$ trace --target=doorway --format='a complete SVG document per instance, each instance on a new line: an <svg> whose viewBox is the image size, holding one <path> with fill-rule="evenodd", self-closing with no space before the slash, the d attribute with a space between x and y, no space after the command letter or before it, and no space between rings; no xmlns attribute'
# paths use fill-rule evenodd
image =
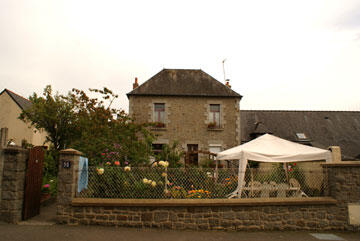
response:
<svg viewBox="0 0 360 241"><path fill-rule="evenodd" d="M186 166L198 166L198 144L187 144L187 151L186 160L185 162Z"/></svg>

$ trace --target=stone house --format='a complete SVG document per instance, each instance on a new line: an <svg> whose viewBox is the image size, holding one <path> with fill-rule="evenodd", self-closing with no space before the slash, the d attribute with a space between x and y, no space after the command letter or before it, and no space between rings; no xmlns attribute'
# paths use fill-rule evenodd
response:
<svg viewBox="0 0 360 241"><path fill-rule="evenodd" d="M25 142L35 145L43 145L46 138L46 132L41 132L30 126L18 118L22 111L23 110L31 106L31 102L25 98L5 88L0 94L0 113L1 143L0 147L5 146L9 140L12 140L16 145L21 146Z"/></svg>
<svg viewBox="0 0 360 241"><path fill-rule="evenodd" d="M225 85L218 81L208 74L201 70L187 69L164 69L139 86L136 78L131 92L127 94L129 101L129 113L137 123L154 123L154 127L151 128L158 137L152 146L155 152L161 150L163 144L170 144L177 140L183 151L187 153L183 161L188 165L198 165L210 158L208 152L215 153L232 147L240 144L240 109L239 107L242 96L231 89L228 83Z"/></svg>

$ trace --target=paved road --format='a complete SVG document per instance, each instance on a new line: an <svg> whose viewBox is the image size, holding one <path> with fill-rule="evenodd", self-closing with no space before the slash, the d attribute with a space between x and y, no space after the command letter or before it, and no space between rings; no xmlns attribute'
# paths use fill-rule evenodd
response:
<svg viewBox="0 0 360 241"><path fill-rule="evenodd" d="M162 230L152 229L147 229L143 230L127 228L104 227L94 226L77 226L55 225L15 225L0 223L0 241L67 241L71 240L78 241L99 241L103 240L108 241L119 241L123 240L130 241L213 241L221 241L225 240L230 241L279 241L313 241L320 240L310 235L311 232L228 232L210 231L206 232ZM346 232L342 233L336 232L331 232L326 235L332 234L341 239L323 239L326 240L335 240L360 241L360 233L356 233Z"/></svg>

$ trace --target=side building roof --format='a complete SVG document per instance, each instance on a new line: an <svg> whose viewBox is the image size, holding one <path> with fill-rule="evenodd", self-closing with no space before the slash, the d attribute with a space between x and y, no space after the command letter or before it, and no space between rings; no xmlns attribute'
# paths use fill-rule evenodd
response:
<svg viewBox="0 0 360 241"><path fill-rule="evenodd" d="M0 94L1 96L3 93L7 93L22 110L29 108L32 104L31 103L29 100L11 91L7 89L4 89Z"/></svg>
<svg viewBox="0 0 360 241"><path fill-rule="evenodd" d="M199 70L189 69L163 69L144 83L127 94L128 98L131 96L186 96L209 97L236 97L241 99L243 97L231 89L200 69Z"/></svg>
<svg viewBox="0 0 360 241"><path fill-rule="evenodd" d="M241 110L240 116L241 120L241 140L244 142L251 140L254 136L266 133L270 133L285 139L311 145L317 147L326 149L330 146L340 146L343 158L348 160L355 159L360 159L360 111L289 111Z"/></svg>

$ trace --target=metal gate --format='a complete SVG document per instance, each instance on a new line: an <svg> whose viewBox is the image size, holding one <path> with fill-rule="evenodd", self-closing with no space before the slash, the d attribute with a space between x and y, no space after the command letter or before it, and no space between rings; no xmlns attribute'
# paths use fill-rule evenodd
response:
<svg viewBox="0 0 360 241"><path fill-rule="evenodd" d="M38 146L30 149L28 162L27 163L25 186L24 202L23 211L23 220L26 220L39 214L40 212L40 204L42 181L42 175L44 155L45 151L43 146Z"/></svg>

